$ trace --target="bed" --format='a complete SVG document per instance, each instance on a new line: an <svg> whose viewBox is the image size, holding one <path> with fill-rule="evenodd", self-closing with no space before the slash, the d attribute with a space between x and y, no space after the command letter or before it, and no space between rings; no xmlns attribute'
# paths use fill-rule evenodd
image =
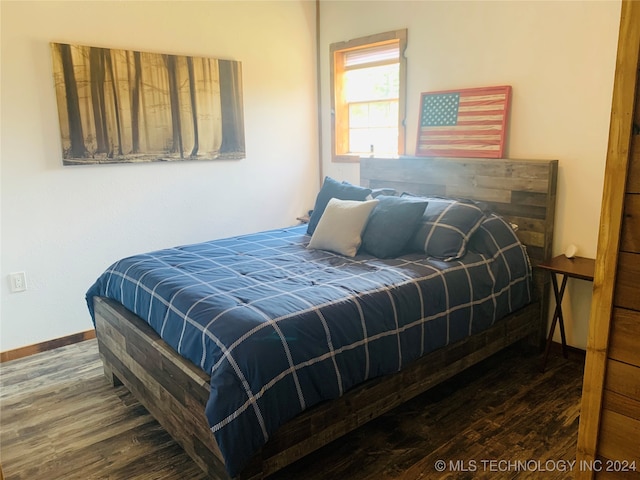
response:
<svg viewBox="0 0 640 480"><path fill-rule="evenodd" d="M360 166L361 186L372 190L384 188L432 199L434 206L441 197L478 201L484 216L474 229L463 256L445 260L414 252L385 260L365 253L350 257L307 247L311 239L305 225L170 249L121 260L100 278L87 295L106 375L114 385L124 384L211 478L263 478L507 346L520 341L541 345L546 330L548 286L534 266L550 256L554 217L557 161L413 158L396 159L363 158ZM503 258L507 253L516 259L506 273L497 273L484 262L488 257ZM480 234L486 231L493 240L492 227L503 233L507 243L495 247ZM199 329L192 339L187 332L200 319L214 330ZM170 274L146 286L143 280L164 269ZM194 293L202 282L215 287L211 294ZM265 374L248 374L258 364L268 364ZM229 331L226 318L245 329ZM441 285L443 290L432 298L426 295ZM187 283L174 274L178 270L186 273ZM160 291L166 289L165 300L155 301ZM518 237L527 250L507 238ZM123 289L126 282L135 285L133 291ZM221 303L215 307L206 303L212 298ZM481 293L486 284L491 284L492 292ZM454 276L466 287L453 286ZM452 308L457 295L460 305Z"/></svg>

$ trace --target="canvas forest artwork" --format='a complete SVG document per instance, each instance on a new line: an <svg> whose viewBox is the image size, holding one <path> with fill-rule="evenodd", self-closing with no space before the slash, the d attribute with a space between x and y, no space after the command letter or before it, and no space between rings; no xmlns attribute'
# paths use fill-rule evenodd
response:
<svg viewBox="0 0 640 480"><path fill-rule="evenodd" d="M245 159L241 63L236 61L75 45L52 43L53 69L60 125L64 165L224 159Z"/></svg>

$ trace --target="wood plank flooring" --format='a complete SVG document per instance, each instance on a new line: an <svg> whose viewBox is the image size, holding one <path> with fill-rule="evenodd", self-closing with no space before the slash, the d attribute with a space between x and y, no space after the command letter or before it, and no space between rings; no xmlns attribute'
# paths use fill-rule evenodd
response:
<svg viewBox="0 0 640 480"><path fill-rule="evenodd" d="M540 355L521 354L516 348L511 348L485 361L270 477L269 480L306 479L403 480L426 479L562 479L575 477L565 462L575 460L583 365L580 360L550 356L545 373L539 373ZM5 479L205 479L199 469L124 387L111 388L103 376L95 339L0 364L0 459ZM438 460L443 460L446 468L440 473L436 468Z"/></svg>

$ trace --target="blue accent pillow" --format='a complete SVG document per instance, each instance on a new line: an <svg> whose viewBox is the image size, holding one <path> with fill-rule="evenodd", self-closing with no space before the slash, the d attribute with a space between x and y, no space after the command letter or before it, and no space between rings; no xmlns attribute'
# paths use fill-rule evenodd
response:
<svg viewBox="0 0 640 480"><path fill-rule="evenodd" d="M323 185L316 198L315 206L310 216L306 234L313 235L319 221L330 199L335 198L342 200L349 200L364 201L371 193L371 189L354 185L346 182L341 183L327 176L324 180Z"/></svg>
<svg viewBox="0 0 640 480"><path fill-rule="evenodd" d="M361 249L379 258L392 258L401 255L416 230L428 204L427 200L419 197L401 197L380 195L375 198L380 201L371 214L363 235Z"/></svg>
<svg viewBox="0 0 640 480"><path fill-rule="evenodd" d="M413 250L425 252L429 256L448 261L460 258L466 253L467 244L471 236L481 224L485 217L483 210L472 201L460 200L438 197L426 197L428 205L410 244Z"/></svg>

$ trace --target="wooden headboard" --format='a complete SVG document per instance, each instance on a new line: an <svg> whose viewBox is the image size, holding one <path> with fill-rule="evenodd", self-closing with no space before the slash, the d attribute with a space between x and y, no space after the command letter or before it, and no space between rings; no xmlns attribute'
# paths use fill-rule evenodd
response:
<svg viewBox="0 0 640 480"><path fill-rule="evenodd" d="M399 191L422 195L431 195L466 198L484 202L490 206L492 210L518 226L517 235L526 246L533 266L551 257L555 214L558 160L529 160L461 158L402 157L393 159L385 158L362 158L360 162L360 184L371 188L392 187ZM534 268L535 295L541 302L541 313L546 319L549 295L548 276Z"/></svg>

